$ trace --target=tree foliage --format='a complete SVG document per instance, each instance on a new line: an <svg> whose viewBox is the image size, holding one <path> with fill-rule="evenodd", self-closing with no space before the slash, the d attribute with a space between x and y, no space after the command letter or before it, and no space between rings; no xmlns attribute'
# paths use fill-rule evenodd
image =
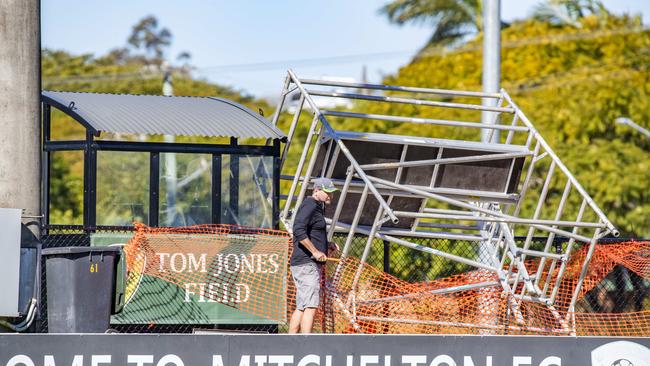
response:
<svg viewBox="0 0 650 366"><path fill-rule="evenodd" d="M433 26L433 33L428 44L444 45L453 44L469 34L477 33L482 27L482 0L396 0L379 9L388 17L390 22L400 25L408 23L419 23Z"/></svg>
<svg viewBox="0 0 650 366"><path fill-rule="evenodd" d="M161 95L164 73L161 67L166 48L170 45L173 38L169 29L159 29L156 18L147 17L136 25L128 42L130 46L118 47L104 55L96 56L91 54L75 55L65 51L43 49L41 61L42 67L43 89L64 91L131 94ZM82 220L83 184L83 160L79 154L68 152L56 152L51 154L50 208L52 223L61 224L80 224ZM174 96L216 96L242 103L254 110L270 108L268 104L240 91L193 77L189 67L190 54L182 52L177 59L179 66L170 65L167 70L174 75ZM119 187L106 188L117 182L120 187L142 187L137 178L120 175L108 176L104 180L98 179L98 190L107 194L98 194L98 206L103 205L108 212L120 212L125 202L115 202L114 195L120 190L110 191ZM79 124L60 111L53 109L52 122L52 140L77 140L85 138L85 132ZM142 168L135 158L105 160L104 168L106 172ZM176 140L180 142L207 142L222 143L229 140L221 138L191 137L178 136ZM135 139L139 137L126 135L114 136L104 134L99 138ZM143 201L141 189L129 193L138 198L127 201ZM163 136L145 136L148 141L161 141ZM130 51L135 47L135 51L144 50L144 54ZM205 189L210 190L209 184Z"/></svg>
<svg viewBox="0 0 650 366"><path fill-rule="evenodd" d="M558 25L570 25L578 28L582 25L580 21L584 17L592 15L598 16L603 23L607 23L610 14L604 5L601 0L550 0L536 5L533 15L535 19Z"/></svg>
<svg viewBox="0 0 650 366"><path fill-rule="evenodd" d="M650 237L650 141L636 131L613 123L618 116L627 116L644 127L650 120L650 31L642 28L639 17L610 17L605 25L596 15L581 18L579 28L532 20L515 23L503 32L502 69L502 84L593 198L624 235L636 237ZM389 84L454 89L481 90L481 35L452 53L421 56L384 81ZM455 110L437 111L409 106L374 104L368 106L370 113L377 113L461 120L480 120L477 113ZM416 125L391 126L387 122L372 126L382 132L447 138L478 139L478 135L444 127L423 128ZM557 200L561 192L556 192L548 199ZM567 209L575 213L579 208L574 206Z"/></svg>

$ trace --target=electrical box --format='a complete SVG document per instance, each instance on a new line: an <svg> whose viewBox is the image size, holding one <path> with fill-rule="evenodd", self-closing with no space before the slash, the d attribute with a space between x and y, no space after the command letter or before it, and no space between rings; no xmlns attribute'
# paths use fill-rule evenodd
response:
<svg viewBox="0 0 650 366"><path fill-rule="evenodd" d="M19 295L20 262L21 218L21 209L0 208L0 258L2 258L2 265L0 265L0 306L0 317L15 317L19 315L18 309Z"/></svg>

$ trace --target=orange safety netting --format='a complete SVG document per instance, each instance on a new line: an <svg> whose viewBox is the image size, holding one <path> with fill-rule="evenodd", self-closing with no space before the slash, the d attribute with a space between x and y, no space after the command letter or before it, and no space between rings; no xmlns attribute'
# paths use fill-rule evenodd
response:
<svg viewBox="0 0 650 366"><path fill-rule="evenodd" d="M628 242L614 245L597 245L581 291L575 314L566 312L579 277L586 252L586 247L574 253L568 263L553 308L544 304L517 300L503 291L494 273L481 270L471 271L433 281L411 283L399 279L353 257L328 263L323 285L325 295L318 320L320 331L332 333L439 334L516 334L632 336L650 336L650 294L640 293L642 302L632 312L606 313L599 309L591 309L585 295L599 286L616 266L623 266L646 282L650 280L650 242ZM194 302L217 302L248 315L283 324L293 309L295 293L288 266L291 249L290 237L286 232L225 225L205 225L183 228L151 228L137 224L136 234L125 248L129 273L126 292L127 301L138 289L142 276L148 275L178 286ZM543 271L541 286L548 280L554 284L559 270L559 262L550 275L548 262ZM599 299L600 292L590 298L591 303L606 304L606 299ZM451 293L444 290L459 286L467 286ZM536 272L536 262L530 261L527 266ZM471 287L493 281L493 286ZM647 285L637 291L649 291Z"/></svg>

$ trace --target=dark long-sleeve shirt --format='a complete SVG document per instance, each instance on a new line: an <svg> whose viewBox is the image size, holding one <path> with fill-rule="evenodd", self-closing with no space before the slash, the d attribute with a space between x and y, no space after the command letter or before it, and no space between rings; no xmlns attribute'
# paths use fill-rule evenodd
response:
<svg viewBox="0 0 650 366"><path fill-rule="evenodd" d="M313 197L306 197L296 212L293 227L293 251L290 263L292 265L297 265L307 263L311 261L316 262L309 250L299 242L309 237L315 248L324 253L327 253L327 241L326 224L324 216L324 203L316 201Z"/></svg>

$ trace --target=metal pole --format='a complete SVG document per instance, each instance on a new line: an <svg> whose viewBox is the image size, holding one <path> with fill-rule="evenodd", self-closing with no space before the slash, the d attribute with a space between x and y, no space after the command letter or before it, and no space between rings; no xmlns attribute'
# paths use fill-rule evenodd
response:
<svg viewBox="0 0 650 366"><path fill-rule="evenodd" d="M366 119L386 121L422 124L429 124L436 125L475 128L485 130L492 130L490 129L525 132L529 131L529 127L521 126L495 125L482 124L478 122L462 121L457 121L437 119L411 117L407 117L390 115L374 114L350 112L327 110L323 110L322 114L326 116L333 116L349 118Z"/></svg>
<svg viewBox="0 0 650 366"><path fill-rule="evenodd" d="M560 220L567 200L570 193L571 187L571 182L567 179L566 185L555 216L554 220ZM545 265L546 258L544 256L540 261L537 272L537 276L535 284L539 286L540 281ZM552 244L555 237L555 233L551 233L548 237L544 248L544 252L548 252L550 249ZM546 289L543 293L545 294ZM554 265L551 266L554 268Z"/></svg>
<svg viewBox="0 0 650 366"><path fill-rule="evenodd" d="M291 123L290 128L288 135L287 141L285 144L284 149L282 153L280 164L280 171L281 171L285 161L291 145L297 124L303 108L304 102L304 96L301 95L298 105L298 108L295 113Z"/></svg>
<svg viewBox="0 0 650 366"><path fill-rule="evenodd" d="M365 170L378 170L399 168L408 167L415 167L436 165L437 164L442 165L484 161L498 160L502 160L528 156L533 154L528 152L524 152L520 153L510 153L496 154L482 155L463 157L432 159L424 160L404 161L385 163L381 163L360 165L361 168Z"/></svg>
<svg viewBox="0 0 650 366"><path fill-rule="evenodd" d="M594 234L593 238L590 244L587 252L586 257L583 263L581 272L580 276L573 293L571 301L568 308L568 312L567 316L575 312L575 305L577 301L585 278L587 274L587 270L591 259L594 253L597 242L600 229L597 229Z"/></svg>
<svg viewBox="0 0 650 366"><path fill-rule="evenodd" d="M485 0L483 3L484 44L483 49L483 71L482 75L483 89L483 93L494 93L499 91L500 69L500 0ZM477 254L479 263L489 264L491 260L491 238L480 242ZM500 139L500 135L499 130L489 129L481 129L481 141L485 143L493 142L498 143ZM490 293L485 293L481 296L483 305L490 307L483 312L488 316L483 322L491 322L498 323L498 318L487 315L495 312L490 305ZM486 111L484 110L481 114L481 120L483 125L498 125L498 113ZM490 98L483 98L482 103L486 108L493 107L502 102L502 97L496 101ZM479 227L486 231L487 225L479 223ZM479 333L490 333L483 330Z"/></svg>
<svg viewBox="0 0 650 366"><path fill-rule="evenodd" d="M318 79L302 79L298 79L302 84L328 86L334 86L358 89L366 89L388 91L393 91L408 92L420 94L435 94L449 96L480 97L492 98L497 99L501 97L500 93L486 93L471 91L463 91L444 89L436 89L415 87L397 86L378 84L358 83L354 83L335 81L329 81Z"/></svg>
<svg viewBox="0 0 650 366"><path fill-rule="evenodd" d="M351 93L346 93L328 92L313 90L307 90L308 95L327 97L362 100L382 102L406 104L424 106L439 107L465 109L471 110L499 112L514 113L514 108L504 108L493 105L479 105L460 103L454 103L415 99L385 96L368 95Z"/></svg>
<svg viewBox="0 0 650 366"><path fill-rule="evenodd" d="M164 225L167 226L173 226L177 212L176 208L177 182L178 177L177 172L177 168L176 153L168 153L164 155L164 174L166 190L166 219ZM168 96L173 96L173 85L171 72L167 71L164 76L162 90L163 95ZM164 135L164 142L172 144L175 143L175 135Z"/></svg>
<svg viewBox="0 0 650 366"><path fill-rule="evenodd" d="M285 79L280 99L280 101L278 104L277 108L274 113L272 119L272 124L277 127L278 120L285 101L287 95L287 91L290 83L290 77L287 75ZM291 137L290 136L288 141L290 141Z"/></svg>
<svg viewBox="0 0 650 366"><path fill-rule="evenodd" d="M484 33L483 58L483 73L482 80L484 93L497 93L500 88L500 28L501 24L500 13L500 0L485 0L483 3L484 7L483 11ZM496 124L495 114L483 111L482 114L482 123L487 124ZM495 132L490 141L488 140L489 136L487 130L482 130L482 142L496 142L499 141L499 134ZM483 107L492 108L496 106L496 101L492 98L483 98Z"/></svg>
<svg viewBox="0 0 650 366"><path fill-rule="evenodd" d="M354 174L352 167L351 166L348 168L348 172L345 183L339 195L337 205L334 213L332 217L330 228L328 232L328 241L332 241L335 230L336 225L340 216L344 203L345 199L347 195L350 183Z"/></svg>
<svg viewBox="0 0 650 366"><path fill-rule="evenodd" d="M500 0L485 0L483 3L484 44L483 51L483 71L482 75L483 89L483 93L493 93L499 91L500 69ZM484 240L480 242L477 254L477 260L482 263L487 264L491 263L491 240ZM482 321L489 322L498 323L498 319L494 316L487 315L495 312L494 305L490 306L490 294L486 292L482 294L480 303L489 308L481 310L487 318ZM495 130L481 129L481 141L485 143L491 142L498 143L500 139L500 135L499 130ZM498 124L498 113L485 111L481 111L481 120L483 125L494 125ZM491 98L483 98L482 103L485 108L494 108L497 104L502 102L502 97L497 101ZM483 230L487 229L486 225L479 225ZM482 329L481 334L490 334Z"/></svg>
<svg viewBox="0 0 650 366"><path fill-rule="evenodd" d="M300 159L297 166L295 175L286 200L284 209L280 219L286 220L289 212L295 191L299 182L301 173L304 166L305 160L312 142L315 131L318 121L317 116L314 116L310 127Z"/></svg>

